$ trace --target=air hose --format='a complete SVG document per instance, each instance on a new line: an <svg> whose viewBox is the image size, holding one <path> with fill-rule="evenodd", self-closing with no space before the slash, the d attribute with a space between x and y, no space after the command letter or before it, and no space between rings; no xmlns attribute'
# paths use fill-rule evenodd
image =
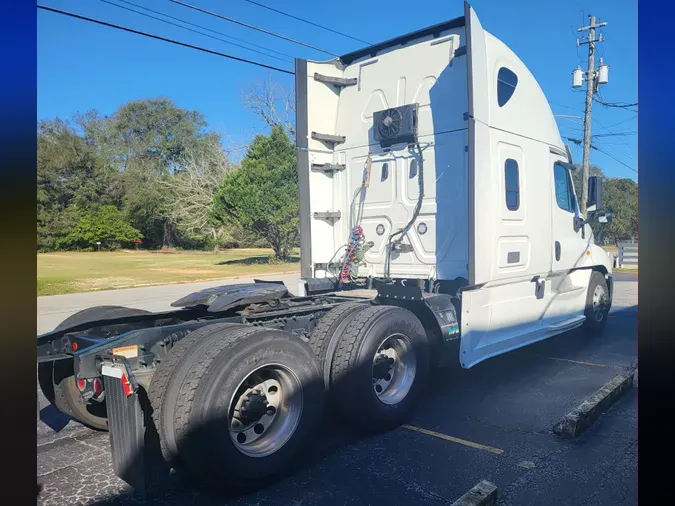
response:
<svg viewBox="0 0 675 506"><path fill-rule="evenodd" d="M418 141L416 143L417 150L419 154L419 169L418 180L419 194L417 202L411 218L405 227L393 233L389 236L386 250L385 269L385 277L387 280L391 279L390 274L391 252L397 245L401 243L404 237L413 225L420 213L424 196L424 180L423 159L422 150ZM392 239L399 234L400 237L394 241Z"/></svg>

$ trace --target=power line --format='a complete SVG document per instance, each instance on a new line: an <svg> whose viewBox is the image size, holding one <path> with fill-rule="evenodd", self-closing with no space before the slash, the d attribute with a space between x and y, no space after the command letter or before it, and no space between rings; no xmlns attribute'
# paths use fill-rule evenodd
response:
<svg viewBox="0 0 675 506"><path fill-rule="evenodd" d="M601 149L594 145L590 146L596 150L603 153L607 156L631 170L637 173L638 171L634 168L628 165L607 152Z"/></svg>
<svg viewBox="0 0 675 506"><path fill-rule="evenodd" d="M630 104L624 103L609 103L596 96L595 98L594 96L594 101L606 107L619 108L626 109L630 108L635 107L639 104L637 103Z"/></svg>
<svg viewBox="0 0 675 506"><path fill-rule="evenodd" d="M340 56L331 52L303 42L295 40L290 38L240 21L190 4L177 0L169 0L172 2L198 11L251 29L297 44L322 52L337 57Z"/></svg>
<svg viewBox="0 0 675 506"><path fill-rule="evenodd" d="M172 16L162 12L151 9L147 7L135 4L126 0L117 0L126 4L131 5L144 10L150 12L190 25L227 38L233 40L261 49L268 52L278 54L294 60L294 56L263 46L234 37L198 24L183 20L180 18Z"/></svg>
<svg viewBox="0 0 675 506"><path fill-rule="evenodd" d="M59 14L94 23L143 36L184 47L193 49L215 55L269 69L292 75L294 75L294 72L284 69L268 65L254 61L196 46L175 40L144 32L96 19L83 16L73 13L37 4L38 8Z"/></svg>
<svg viewBox="0 0 675 506"><path fill-rule="evenodd" d="M285 16L305 23L325 30L342 36L371 46L372 43L363 40L324 26L318 24L296 16L287 13L268 6L257 2L252 0L243 0L249 3L256 5L260 7L277 13Z"/></svg>
<svg viewBox="0 0 675 506"><path fill-rule="evenodd" d="M621 102L612 103L606 102L598 92L594 98L594 102L595 101L606 107L619 108L626 109L638 106L638 103L631 103L633 104L625 103L619 103Z"/></svg>
<svg viewBox="0 0 675 506"><path fill-rule="evenodd" d="M629 121L631 121L637 118L637 115L630 118L628 119L612 125L611 124L609 128L612 128L616 126L620 125Z"/></svg>
<svg viewBox="0 0 675 506"><path fill-rule="evenodd" d="M102 2L149 18L157 20L161 22L187 30L191 32L195 33L229 44L272 58L282 61L288 61L288 59L281 58L261 51L249 48L245 46L228 41L222 38L201 32L160 18L131 8L116 4L107 0L99 0ZM124 2L133 5L136 5L129 2Z"/></svg>
<svg viewBox="0 0 675 506"><path fill-rule="evenodd" d="M596 123L607 132L612 135L616 135L614 132L604 125L594 116L591 120ZM552 106L553 105L567 109L577 112L584 113L584 112L577 108L561 104L550 102ZM634 117L616 124L611 127L616 126L625 122L635 119L636 115ZM629 135L625 133L621 133L621 135ZM556 116L566 116L564 115L553 115ZM634 134L629 134L634 136ZM596 135L591 136L595 137Z"/></svg>
<svg viewBox="0 0 675 506"><path fill-rule="evenodd" d="M589 146L593 149L603 153L617 162L623 165L633 171L637 173L638 171L615 157L609 153L603 150L592 144ZM583 141L581 139L569 137L563 137L577 145L581 145Z"/></svg>
<svg viewBox="0 0 675 506"><path fill-rule="evenodd" d="M616 133L613 132L606 134L595 134L591 136L594 137L605 137L624 136L629 136L636 135L636 132L620 132Z"/></svg>

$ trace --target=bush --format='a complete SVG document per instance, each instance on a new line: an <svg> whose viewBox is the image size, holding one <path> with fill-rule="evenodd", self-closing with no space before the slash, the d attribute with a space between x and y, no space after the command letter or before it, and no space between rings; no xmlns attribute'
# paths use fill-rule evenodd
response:
<svg viewBox="0 0 675 506"><path fill-rule="evenodd" d="M97 248L96 242L100 242L100 249L113 250L130 245L136 240L142 239L143 235L122 218L120 211L114 206L103 206L96 213L84 215L60 245L61 248L67 248L85 250L92 250Z"/></svg>

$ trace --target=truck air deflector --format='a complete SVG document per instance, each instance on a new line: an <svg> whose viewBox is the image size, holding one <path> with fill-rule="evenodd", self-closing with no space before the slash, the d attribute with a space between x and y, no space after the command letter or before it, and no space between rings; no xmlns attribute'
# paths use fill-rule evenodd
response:
<svg viewBox="0 0 675 506"><path fill-rule="evenodd" d="M437 37L444 31L451 29L463 27L465 24L465 17L462 16L448 21L437 24L427 28L406 34L344 55L339 57L339 61L345 65L349 65L358 60L364 57L373 57L385 50L394 47L406 44L414 40L431 35Z"/></svg>
<svg viewBox="0 0 675 506"><path fill-rule="evenodd" d="M311 260L312 254L311 223L310 196L310 162L308 149L308 82L306 78L307 74L307 61L302 59L296 59L295 66L296 84L295 88L296 120L296 154L298 177L298 185L300 240L300 266L301 276L309 278L312 274Z"/></svg>

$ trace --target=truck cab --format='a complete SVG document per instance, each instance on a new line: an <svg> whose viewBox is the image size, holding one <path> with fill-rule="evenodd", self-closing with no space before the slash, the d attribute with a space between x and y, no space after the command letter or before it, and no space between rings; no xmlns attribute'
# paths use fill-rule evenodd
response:
<svg viewBox="0 0 675 506"><path fill-rule="evenodd" d="M449 292L460 299L461 365L469 368L485 359L584 324L594 271L606 281L598 297L607 308L611 299L611 263L606 253L596 245L587 218L581 215L570 172L577 169L559 133L551 108L534 76L516 54L497 38L484 30L473 8L466 3L464 16L324 62L296 60L297 140L301 215L302 275L313 284L318 279L333 279L340 283L380 281L388 284L414 281L432 292ZM592 179L588 209L599 209L600 180Z"/></svg>

